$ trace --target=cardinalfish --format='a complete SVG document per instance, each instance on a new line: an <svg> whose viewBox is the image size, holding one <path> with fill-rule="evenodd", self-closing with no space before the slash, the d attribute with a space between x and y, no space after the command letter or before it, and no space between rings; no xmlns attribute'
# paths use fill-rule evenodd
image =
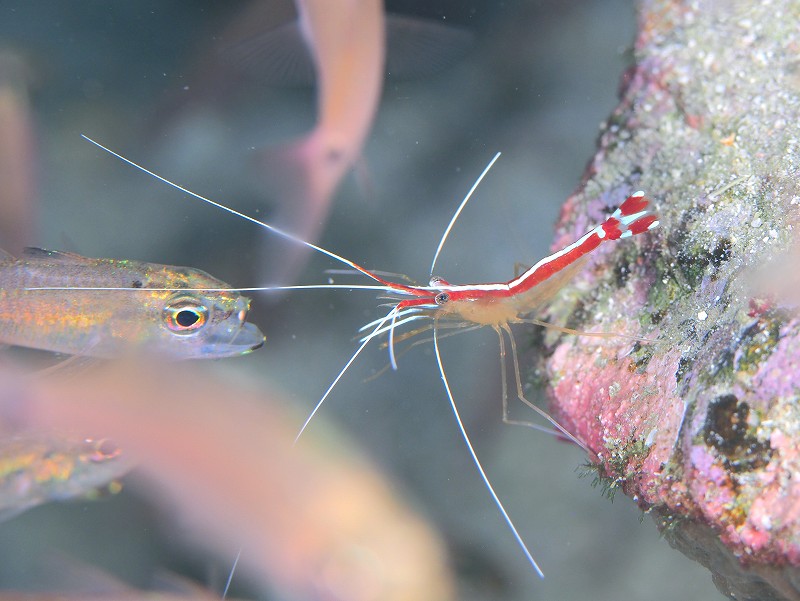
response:
<svg viewBox="0 0 800 601"><path fill-rule="evenodd" d="M37 437L26 435L0 439L0 521L9 519L30 508L48 501L87 497L104 487L113 493L115 480L126 474L132 466L130 459L122 455L121 450L108 439L78 439L60 436Z"/></svg>
<svg viewBox="0 0 800 601"><path fill-rule="evenodd" d="M18 259L4 253L0 260L0 343L68 354L110 359L134 351L142 351L171 359L220 358L244 354L261 347L266 339L255 324L245 322L251 300L234 291L225 283L198 269L127 260L88 258L73 253L27 248Z"/></svg>
<svg viewBox="0 0 800 601"><path fill-rule="evenodd" d="M473 447L461 418L441 358L439 341L442 336L489 326L498 334L502 369L503 420L507 421L507 385L505 373L505 336L509 338L514 370L517 398L552 424L562 434L588 452L588 448L546 412L526 399L523 393L515 343L510 326L514 324L534 324L573 334L606 337L620 336L640 341L644 339L607 332L581 332L536 319L530 315L542 308L581 267L589 254L602 245L649 232L659 225L658 217L643 191L635 192L626 198L610 216L566 247L540 260L521 275L505 282L454 285L439 277L431 275L428 286L394 282L346 258L267 223L191 191L153 172L84 136L88 141L141 171L193 197L266 229L276 235L336 260L375 283L366 285L332 284L267 287L260 290L337 289L378 290L392 300L392 307L386 315L363 326L361 343L321 397L297 435L298 439L344 374L371 341L385 334L388 338L390 365L396 370L395 333L401 327L424 320L427 324L402 335L403 340L431 329L435 357L446 395L469 454L495 504L531 566L543 578L542 572L497 495ZM439 243L432 262L430 273L434 272L437 259L450 232L475 190L498 158L499 152L485 169L456 210ZM441 328L458 328L451 332L440 334Z"/></svg>

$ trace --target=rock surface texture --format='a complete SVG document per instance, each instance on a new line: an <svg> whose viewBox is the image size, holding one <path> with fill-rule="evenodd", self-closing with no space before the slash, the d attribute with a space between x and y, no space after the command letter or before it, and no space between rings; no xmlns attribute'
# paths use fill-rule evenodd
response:
<svg viewBox="0 0 800 601"><path fill-rule="evenodd" d="M565 203L554 248L564 247L636 189L653 198L662 218L659 230L602 249L551 310L548 320L586 331L608 331L651 340L579 338L546 332L546 357L540 357L536 374L548 391L554 416L589 445L606 485L620 488L655 517L669 543L709 567L720 591L736 599L800 599L800 255L800 2L792 0L754 2L709 0L686 1L641 0L634 65L624 77L621 103L604 125L597 152L577 193Z"/></svg>

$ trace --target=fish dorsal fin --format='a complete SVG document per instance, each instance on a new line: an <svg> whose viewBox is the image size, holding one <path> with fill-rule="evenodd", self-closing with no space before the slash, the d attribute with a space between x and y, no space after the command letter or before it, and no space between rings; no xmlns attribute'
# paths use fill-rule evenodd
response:
<svg viewBox="0 0 800 601"><path fill-rule="evenodd" d="M260 34L255 35L224 47L220 51L220 55L223 60L232 64L247 75L270 85L287 86L291 87L298 86L302 87L314 85L316 78L315 66L298 21L294 20Z"/></svg>
<svg viewBox="0 0 800 601"><path fill-rule="evenodd" d="M433 20L392 14L387 14L386 19L386 60L385 71L394 79L411 79L431 76L447 70L465 56L474 44L474 35L467 29L443 24ZM315 65L299 22L294 20L261 33L223 45L219 50L220 58L248 76L267 85L292 87L313 86L317 78Z"/></svg>
<svg viewBox="0 0 800 601"><path fill-rule="evenodd" d="M25 247L22 252L22 257L28 259L47 259L51 261L61 262L74 264L77 263L88 263L94 260L75 253L64 251L57 251L49 250L37 247Z"/></svg>
<svg viewBox="0 0 800 601"><path fill-rule="evenodd" d="M5 263L11 262L15 260L15 257L6 251L2 249L0 249L0 264Z"/></svg>
<svg viewBox="0 0 800 601"><path fill-rule="evenodd" d="M431 20L394 14L386 14L386 74L393 79L416 79L434 76L449 69L465 56L475 44L475 35L467 29Z"/></svg>

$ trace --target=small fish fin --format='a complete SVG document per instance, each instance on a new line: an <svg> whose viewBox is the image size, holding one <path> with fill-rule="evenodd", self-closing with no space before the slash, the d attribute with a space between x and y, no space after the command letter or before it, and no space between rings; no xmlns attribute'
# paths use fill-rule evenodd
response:
<svg viewBox="0 0 800 601"><path fill-rule="evenodd" d="M299 21L295 20L260 34L252 36L223 47L219 51L220 59L241 71L244 75L270 85L311 87L316 79L316 72L311 54L301 31Z"/></svg>
<svg viewBox="0 0 800 601"><path fill-rule="evenodd" d="M8 252L2 249L0 249L0 264L5 263L12 262L16 260L15 257Z"/></svg>
<svg viewBox="0 0 800 601"><path fill-rule="evenodd" d="M406 79L431 76L449 69L468 53L474 44L475 35L465 28L442 24L432 20L392 14L386 16L386 71L389 77Z"/></svg>
<svg viewBox="0 0 800 601"><path fill-rule="evenodd" d="M451 67L466 54L474 44L475 34L464 28L442 24L432 20L392 14L386 16L386 73L393 78L403 79L425 77L437 74ZM245 75L266 84L278 86L309 87L316 82L316 70L312 56L298 21L294 20L265 32L222 46L218 52L220 59L236 68Z"/></svg>
<svg viewBox="0 0 800 601"><path fill-rule="evenodd" d="M314 130L310 134L273 145L267 146L258 150L254 157L254 166L259 173L268 191L279 199L281 203L292 204L297 198L308 199L311 191L315 169L318 159L320 144L318 132ZM316 167L317 172L322 171Z"/></svg>
<svg viewBox="0 0 800 601"><path fill-rule="evenodd" d="M307 135L284 143L261 149L256 157L256 167L260 172L266 188L286 206L298 205L298 218L316 219L327 215L328 205L342 178L349 170L354 159L347 155L347 150L337 151L325 130L316 128ZM302 207L311 207L310 212ZM293 233L301 234L300 229Z"/></svg>
<svg viewBox="0 0 800 601"><path fill-rule="evenodd" d="M54 251L36 247L25 247L22 252L21 257L29 259L47 259L54 261L68 263L91 263L95 260L75 253L64 251Z"/></svg>
<svg viewBox="0 0 800 601"><path fill-rule="evenodd" d="M93 358L88 356L75 354L68 356L51 365L34 372L34 376L39 377L46 376L50 376L55 373L61 373L74 374L86 368L97 361Z"/></svg>

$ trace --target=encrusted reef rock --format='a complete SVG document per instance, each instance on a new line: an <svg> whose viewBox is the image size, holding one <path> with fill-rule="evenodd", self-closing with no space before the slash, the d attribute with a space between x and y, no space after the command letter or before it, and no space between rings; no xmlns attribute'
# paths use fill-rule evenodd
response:
<svg viewBox="0 0 800 601"><path fill-rule="evenodd" d="M550 321L587 331L612 331L629 336L607 339L583 338L547 333L545 351L536 369L548 392L554 415L592 448L600 475L653 514L671 544L710 568L720 591L737 599L800 599L800 223L800 3L796 0L753 2L710 0L685 1L641 0L634 66L624 75L621 104L603 126L598 149L577 192L565 203L554 247L562 247L635 190L642 189L657 203L662 227L648 234L601 250L550 311Z"/></svg>

